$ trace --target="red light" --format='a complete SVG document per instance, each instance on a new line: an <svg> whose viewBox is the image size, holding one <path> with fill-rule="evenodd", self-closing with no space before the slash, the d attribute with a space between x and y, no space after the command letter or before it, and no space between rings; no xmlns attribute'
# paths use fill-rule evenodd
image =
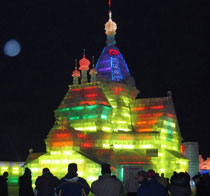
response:
<svg viewBox="0 0 210 196"><path fill-rule="evenodd" d="M87 104L90 105L95 105L96 103L96 101L81 101L80 104L83 105Z"/></svg>
<svg viewBox="0 0 210 196"><path fill-rule="evenodd" d="M78 138L86 138L86 135L84 134L79 133L77 134Z"/></svg>
<svg viewBox="0 0 210 196"><path fill-rule="evenodd" d="M140 107L136 108L133 108L133 111L141 111L146 109L146 107Z"/></svg>
<svg viewBox="0 0 210 196"><path fill-rule="evenodd" d="M99 104L106 105L110 105L108 103L104 101L100 101Z"/></svg>
<svg viewBox="0 0 210 196"><path fill-rule="evenodd" d="M151 117L151 114L139 114L138 117Z"/></svg>
<svg viewBox="0 0 210 196"><path fill-rule="evenodd" d="M114 49L110 49L109 52L109 54L110 56L119 55L119 51Z"/></svg>
<svg viewBox="0 0 210 196"><path fill-rule="evenodd" d="M164 107L164 105L159 105L161 106L151 106L150 109L163 109Z"/></svg>
<svg viewBox="0 0 210 196"><path fill-rule="evenodd" d="M56 142L52 143L52 146L72 146L73 144L73 142Z"/></svg>
<svg viewBox="0 0 210 196"><path fill-rule="evenodd" d="M120 140L133 140L133 138L134 137L121 135L117 138Z"/></svg>
<svg viewBox="0 0 210 196"><path fill-rule="evenodd" d="M56 137L60 138L71 137L71 134L69 133L58 133L57 135L56 133Z"/></svg>
<svg viewBox="0 0 210 196"><path fill-rule="evenodd" d="M181 144L180 149L181 153L184 154L184 146L185 145Z"/></svg>
<svg viewBox="0 0 210 196"><path fill-rule="evenodd" d="M143 129L137 129L137 132L149 132L154 130L151 128L145 128Z"/></svg>
<svg viewBox="0 0 210 196"><path fill-rule="evenodd" d="M76 89L71 89L71 91L81 91L82 89L83 88L80 88Z"/></svg>
<svg viewBox="0 0 210 196"><path fill-rule="evenodd" d="M90 87L86 87L83 89L88 90L99 88L96 86L92 86Z"/></svg>
<svg viewBox="0 0 210 196"><path fill-rule="evenodd" d="M87 148L91 148L92 146L92 144L90 143L85 142L87 143L81 143L81 147Z"/></svg>
<svg viewBox="0 0 210 196"><path fill-rule="evenodd" d="M152 114L152 116L156 117L163 116L163 113L156 113Z"/></svg>
<svg viewBox="0 0 210 196"><path fill-rule="evenodd" d="M98 95L94 93L95 94L85 94L86 99L87 98L96 97Z"/></svg>
<svg viewBox="0 0 210 196"><path fill-rule="evenodd" d="M173 118L174 116L172 114L168 113L167 115L169 118Z"/></svg>
<svg viewBox="0 0 210 196"><path fill-rule="evenodd" d="M122 90L122 88L120 87L115 87L114 92L115 90L115 95L119 95L119 94Z"/></svg>

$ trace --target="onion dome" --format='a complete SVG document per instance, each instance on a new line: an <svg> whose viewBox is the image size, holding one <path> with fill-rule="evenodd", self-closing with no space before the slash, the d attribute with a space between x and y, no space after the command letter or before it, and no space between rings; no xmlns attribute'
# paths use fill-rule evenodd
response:
<svg viewBox="0 0 210 196"><path fill-rule="evenodd" d="M97 70L93 67L95 67L94 62L94 55L92 58L93 63L92 64L92 68L89 73L90 75L95 74L96 76L97 72Z"/></svg>
<svg viewBox="0 0 210 196"><path fill-rule="evenodd" d="M80 73L77 69L77 60L75 60L75 69L72 74L72 77L80 77Z"/></svg>
<svg viewBox="0 0 210 196"><path fill-rule="evenodd" d="M105 23L105 34L108 36L115 35L116 33L117 26L115 22L112 21L112 14L110 10L109 13L109 18L108 22Z"/></svg>
<svg viewBox="0 0 210 196"><path fill-rule="evenodd" d="M83 56L83 57L79 62L80 65L79 70L84 71L90 70L89 69L90 62L85 56L85 50Z"/></svg>
<svg viewBox="0 0 210 196"><path fill-rule="evenodd" d="M97 74L97 70L94 68L92 68L89 73L90 75L95 74Z"/></svg>

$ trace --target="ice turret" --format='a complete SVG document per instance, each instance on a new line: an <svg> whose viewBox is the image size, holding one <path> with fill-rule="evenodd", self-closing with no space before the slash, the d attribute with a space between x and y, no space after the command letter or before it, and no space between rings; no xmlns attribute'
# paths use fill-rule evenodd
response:
<svg viewBox="0 0 210 196"><path fill-rule="evenodd" d="M83 57L79 62L80 65L79 70L81 70L82 74L81 79L81 83L86 83L88 81L87 78L87 72L89 69L90 62L85 56L85 49L84 52Z"/></svg>
<svg viewBox="0 0 210 196"><path fill-rule="evenodd" d="M92 68L89 73L91 77L91 82L95 82L96 80L97 70L93 67L95 67L94 62L94 55L92 58Z"/></svg>
<svg viewBox="0 0 210 196"><path fill-rule="evenodd" d="M73 80L73 84L75 85L79 84L79 82L78 78L80 77L80 73L77 69L77 59L75 59L75 69L72 74Z"/></svg>
<svg viewBox="0 0 210 196"><path fill-rule="evenodd" d="M107 37L106 44L106 45L101 54L96 65L96 69L98 73L97 77L99 81L100 80L107 80L117 82L130 83L133 85L135 85L131 77L129 72L128 67L121 53L116 45L115 37L117 28L117 24L112 20L112 14L110 10L109 13L109 20L106 22L105 27L105 33Z"/></svg>

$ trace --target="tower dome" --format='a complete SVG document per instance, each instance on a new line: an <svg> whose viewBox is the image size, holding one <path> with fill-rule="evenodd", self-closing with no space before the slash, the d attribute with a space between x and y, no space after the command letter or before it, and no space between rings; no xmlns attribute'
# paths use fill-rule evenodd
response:
<svg viewBox="0 0 210 196"><path fill-rule="evenodd" d="M113 12L109 11L109 19L107 23L105 23L105 34L108 36L115 35L116 33L117 28L117 24L113 21L112 20L112 13Z"/></svg>
<svg viewBox="0 0 210 196"><path fill-rule="evenodd" d="M75 69L72 74L72 77L80 77L80 73L77 69L77 60L75 60Z"/></svg>
<svg viewBox="0 0 210 196"><path fill-rule="evenodd" d="M79 62L80 68L79 66L79 70L84 71L90 70L89 69L90 61L85 57L85 53L84 51L83 57Z"/></svg>

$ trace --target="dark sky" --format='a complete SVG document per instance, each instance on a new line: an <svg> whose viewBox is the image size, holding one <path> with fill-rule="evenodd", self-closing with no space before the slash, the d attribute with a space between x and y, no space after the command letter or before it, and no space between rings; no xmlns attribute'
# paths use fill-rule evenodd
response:
<svg viewBox="0 0 210 196"><path fill-rule="evenodd" d="M58 106L68 90L68 85L72 83L71 75L74 68L74 58L82 58L82 50L86 47L86 55L90 60L93 55L98 58L105 44L104 24L108 19L108 8L106 0L71 0L67 1L31 0L21 0L17 1L7 1L1 2L0 9L0 105L1 112L0 125L0 160L24 161L28 153L28 149L33 148L35 152L45 151L44 141L54 122L54 116L53 112ZM200 0L195 2L179 0L174 1L162 0L112 0L113 20L117 23L118 27L116 38L118 46L128 64L130 71L136 82L137 87L141 92L139 97L157 97L166 96L168 90L172 91L176 111L182 135L185 141L195 141L199 142L200 153L205 157L210 156L210 137L209 122L210 104L208 58L208 44L207 7L210 3ZM3 46L7 40L15 37L20 43L22 48L21 54L13 58L5 56L2 51Z"/></svg>

